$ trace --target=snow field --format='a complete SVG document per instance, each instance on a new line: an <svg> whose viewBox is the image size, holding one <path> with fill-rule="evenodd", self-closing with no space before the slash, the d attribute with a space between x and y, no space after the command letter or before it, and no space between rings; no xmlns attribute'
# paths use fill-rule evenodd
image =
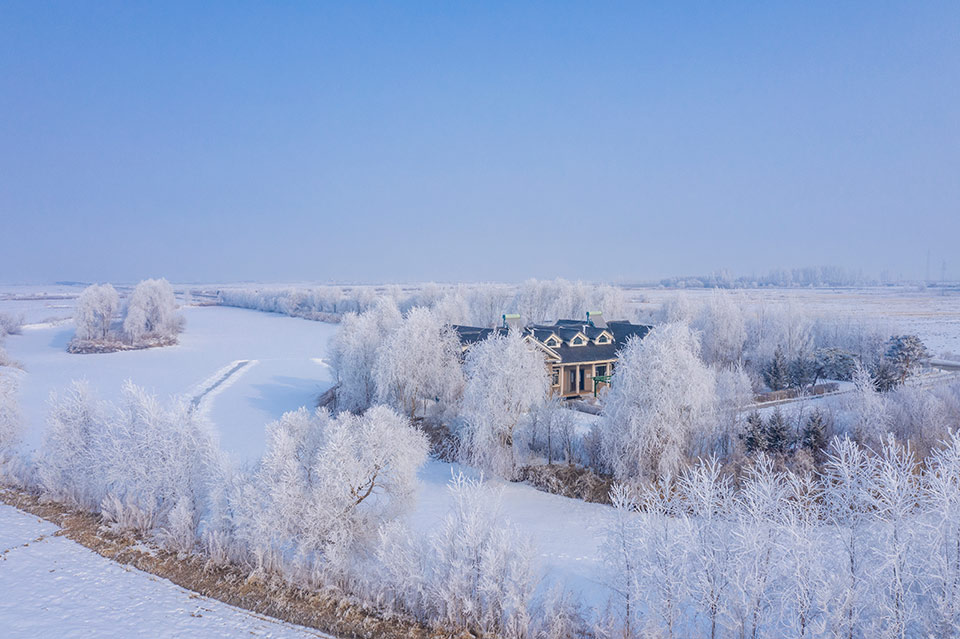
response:
<svg viewBox="0 0 960 639"><path fill-rule="evenodd" d="M156 638L193 637L205 639L229 638L242 636L278 639L329 637L317 631L281 622L198 595L165 580L104 558L65 537L56 536L57 526L0 503L0 594L0 634L4 639L39 638L147 637Z"/></svg>

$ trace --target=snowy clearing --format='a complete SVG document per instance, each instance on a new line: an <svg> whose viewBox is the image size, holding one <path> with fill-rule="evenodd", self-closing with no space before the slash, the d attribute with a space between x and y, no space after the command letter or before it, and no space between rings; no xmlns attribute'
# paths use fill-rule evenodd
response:
<svg viewBox="0 0 960 639"><path fill-rule="evenodd" d="M216 426L223 448L240 461L259 458L264 446L264 426L287 411L310 404L332 384L330 369L316 360L325 354L327 341L337 328L331 325L241 309L214 307L189 307L182 309L187 324L177 346L125 352L79 355L66 353L66 346L73 334L72 324L25 327L22 334L7 337L6 347L11 356L24 364L25 372L21 377L21 402L27 427L26 448L38 448L43 438L50 391L63 390L74 379L86 379L103 399L117 399L124 381L129 380L162 397L183 395L192 400L206 394L201 406ZM227 376L243 360L251 362Z"/></svg>
<svg viewBox="0 0 960 639"><path fill-rule="evenodd" d="M3 638L10 639L45 637L190 637L215 638L241 637L288 638L329 637L317 631L281 622L192 593L166 580L111 561L68 539L57 535L58 526L6 505L0 505L0 613Z"/></svg>

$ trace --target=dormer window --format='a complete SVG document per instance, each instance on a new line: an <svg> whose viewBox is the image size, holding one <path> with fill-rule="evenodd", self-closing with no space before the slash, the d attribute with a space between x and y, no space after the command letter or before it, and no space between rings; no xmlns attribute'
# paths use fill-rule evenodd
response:
<svg viewBox="0 0 960 639"><path fill-rule="evenodd" d="M606 336L600 336L596 341L600 344L604 344L608 343L608 340Z"/></svg>
<svg viewBox="0 0 960 639"><path fill-rule="evenodd" d="M572 345L576 346L581 345L585 342L579 337L575 337L572 341Z"/></svg>
<svg viewBox="0 0 960 639"><path fill-rule="evenodd" d="M545 344L549 347L557 347L560 345L560 341L557 338L553 337L549 337L545 342Z"/></svg>

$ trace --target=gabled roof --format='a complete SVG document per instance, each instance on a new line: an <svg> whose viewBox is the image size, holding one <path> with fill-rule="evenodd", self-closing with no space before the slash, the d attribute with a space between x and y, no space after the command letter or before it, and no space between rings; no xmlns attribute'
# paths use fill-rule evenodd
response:
<svg viewBox="0 0 960 639"><path fill-rule="evenodd" d="M630 338L635 337L641 339L653 328L647 325L634 324L628 321L607 321L605 329L590 325L583 321L564 319L553 325L530 325L522 329L526 337L545 350L552 360L556 356L561 364L597 361L612 361L618 359L618 353ZM508 329L502 327L494 328L485 328L453 325L459 337L464 349L494 334L505 335ZM589 340L585 345L571 346L569 342L578 334L585 336ZM594 340L605 333L611 336L611 341L606 344L597 344ZM562 341L559 346L546 346L545 342L553 335Z"/></svg>

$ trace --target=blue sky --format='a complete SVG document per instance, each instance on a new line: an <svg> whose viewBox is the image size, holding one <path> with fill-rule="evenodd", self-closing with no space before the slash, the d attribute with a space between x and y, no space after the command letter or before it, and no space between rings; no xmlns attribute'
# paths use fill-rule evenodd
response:
<svg viewBox="0 0 960 639"><path fill-rule="evenodd" d="M828 264L921 278L929 250L935 275L945 260L949 276L960 275L960 3L711 2L161 3L46 3L33 1L0 6L0 282L131 280L154 275L176 280L469 281L556 277L632 281L726 269L738 274L792 266Z"/></svg>

